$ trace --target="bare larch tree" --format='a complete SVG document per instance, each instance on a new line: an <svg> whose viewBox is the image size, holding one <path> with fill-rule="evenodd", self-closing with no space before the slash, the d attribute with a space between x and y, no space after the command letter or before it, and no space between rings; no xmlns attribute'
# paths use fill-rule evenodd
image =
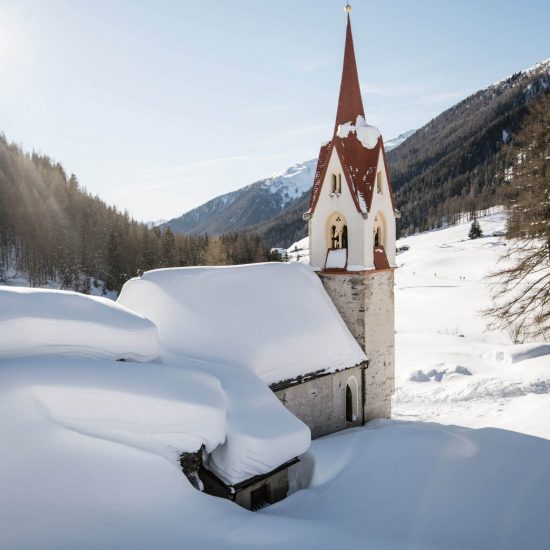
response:
<svg viewBox="0 0 550 550"><path fill-rule="evenodd" d="M496 271L488 277L493 285L493 304L485 313L490 321L490 328L509 328L515 343L550 337L550 89L532 103L521 130L515 137L508 149L508 165L504 176L510 183L506 207L508 216L506 236L509 240L507 252L500 260Z"/></svg>

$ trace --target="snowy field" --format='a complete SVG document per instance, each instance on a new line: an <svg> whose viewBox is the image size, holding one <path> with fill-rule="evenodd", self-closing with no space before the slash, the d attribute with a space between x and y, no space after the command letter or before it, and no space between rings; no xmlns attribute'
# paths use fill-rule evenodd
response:
<svg viewBox="0 0 550 550"><path fill-rule="evenodd" d="M503 333L485 333L483 320L476 313L488 302L488 289L482 278L493 265L505 241L498 236L467 241L468 223L399 241L411 248L396 257L400 268L396 274L397 386L393 421L381 421L314 441L292 472L292 493L286 500L254 513L195 490L178 468L178 453L204 445L210 451L232 445L236 466L257 467L278 443L278 460L308 446L305 438L288 438L282 429L270 442L261 433L275 428L262 418L278 417L289 433L302 434L285 416L286 411L252 369L221 363L221 356L204 349L204 358L188 356L172 342L168 352L161 320L148 320L117 304L67 293L58 300L53 292L33 296L36 291L0 290L0 424L0 547L10 549L290 548L447 549L547 549L550 500L550 344L542 342L517 346ZM501 213L480 220L486 235L504 227ZM268 342L254 353L282 353ZM219 292L211 309L223 307L224 293ZM238 362L238 354L232 349L231 361ZM195 356L201 349L189 347Z"/></svg>
<svg viewBox="0 0 550 550"><path fill-rule="evenodd" d="M396 287L396 393L394 401L394 417L398 419L431 421L477 428L489 426L508 429L550 439L550 342L513 345L509 334L502 332L487 332L480 311L490 304L489 288L484 276L493 269L497 258L506 246L504 237L491 237L492 233L505 230L504 214L496 213L479 220L485 236L476 240L467 239L468 223L399 240L397 247L407 245L411 248L397 256Z"/></svg>

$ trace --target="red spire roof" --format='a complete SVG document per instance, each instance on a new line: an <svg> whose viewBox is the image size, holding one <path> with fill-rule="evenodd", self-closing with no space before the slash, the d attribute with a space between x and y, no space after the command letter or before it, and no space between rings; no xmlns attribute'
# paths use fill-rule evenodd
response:
<svg viewBox="0 0 550 550"><path fill-rule="evenodd" d="M361 95L359 80L354 50L353 40L349 13L348 11L344 58L339 98L334 133L336 133L339 125L349 122L355 124L357 115L365 116Z"/></svg>
<svg viewBox="0 0 550 550"><path fill-rule="evenodd" d="M393 205L393 191L382 138L380 136L375 146L371 148L365 147L358 139L355 130L343 138L337 135L338 125L349 123L356 125L358 115L365 118L355 57L349 12L346 8L348 13L344 59L341 84L334 135L331 141L321 147L308 211L310 215L314 212L326 174L331 154L335 150L338 156L357 211L365 215L370 212L375 185L376 171L381 154L387 176L391 200Z"/></svg>

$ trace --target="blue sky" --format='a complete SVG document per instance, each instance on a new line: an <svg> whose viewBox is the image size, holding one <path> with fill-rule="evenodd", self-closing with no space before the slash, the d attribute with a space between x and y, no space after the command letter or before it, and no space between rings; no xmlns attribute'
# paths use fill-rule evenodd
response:
<svg viewBox="0 0 550 550"><path fill-rule="evenodd" d="M321 142L330 139L335 116L345 33L345 17L343 0L271 0L119 1L0 0L0 130L27 150L36 149L61 162L68 172L75 172L84 187L142 220L173 217L218 195L274 173L290 165L316 156ZM546 0L458 0L451 2L440 0L353 0L352 21L356 53L368 123L378 125L386 139L423 124L470 93L550 56L550 3Z"/></svg>

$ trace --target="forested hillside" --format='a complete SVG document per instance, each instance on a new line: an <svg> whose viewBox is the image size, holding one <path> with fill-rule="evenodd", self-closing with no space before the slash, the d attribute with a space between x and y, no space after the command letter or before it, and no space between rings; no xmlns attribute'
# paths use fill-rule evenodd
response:
<svg viewBox="0 0 550 550"><path fill-rule="evenodd" d="M504 202L502 194L506 186L505 171L507 164L502 152L505 145L513 142L515 134L520 131L529 105L548 92L550 84L550 61L546 61L534 67L518 73L472 95L443 113L415 132L411 131L391 141L396 147L388 147L388 159L391 171L397 206L402 214L397 226L401 236L455 222L460 213L484 209ZM307 210L313 174L308 172L312 179L304 193L287 202L283 209L274 214L280 208L268 210L266 205L270 205L254 186L264 185L269 179L216 199L180 218L188 223L187 230L194 233L207 230L217 233L224 227L232 227L237 219L240 231L261 234L270 246L284 247L306 236L307 226L301 215ZM253 197L255 201L242 199L226 206L220 200L234 196ZM201 212L201 221L193 225L192 217ZM214 216L206 210L215 204L217 208ZM180 228L174 219L172 227L177 232ZM239 215L235 216L236 205Z"/></svg>
<svg viewBox="0 0 550 550"><path fill-rule="evenodd" d="M4 136L0 136L0 282L7 282L16 277L32 286L50 286L100 294L104 291L118 291L126 280L147 270L159 267L208 264L248 263L268 259L268 250L259 236L233 234L220 237L174 235L170 230L151 229L110 206L80 187L75 175L68 176L61 165L42 155L24 153L18 145L8 143Z"/></svg>
<svg viewBox="0 0 550 550"><path fill-rule="evenodd" d="M149 228L82 189L74 175L68 176L61 165L42 155L26 153L0 135L0 282L19 276L33 286L51 286L100 293L106 290L118 290L127 279L149 269L166 266L244 263L269 259L268 246L287 246L305 236L307 227L301 216L307 208L315 161L299 164L276 176L216 199L162 228ZM402 214L398 230L404 235L449 223L461 212L483 209L503 202L503 193L507 187L505 145L512 144L523 123L529 105L542 100L550 91L550 60L521 72L472 95L440 115L388 153L397 205ZM212 237L200 233L218 234L237 230L241 232ZM168 228L174 223L174 228L190 235L179 235Z"/></svg>
<svg viewBox="0 0 550 550"><path fill-rule="evenodd" d="M472 95L437 117L388 154L397 206L402 214L400 224L401 234L410 234L416 231L440 226L445 217L450 223L461 212L484 208L503 203L501 194L506 182L504 175L506 162L502 153L504 145L512 141L521 128L527 113L528 105L550 91L550 60L533 68L514 75Z"/></svg>
<svg viewBox="0 0 550 550"><path fill-rule="evenodd" d="M550 89L550 59L532 68L519 73L476 93L444 112L389 151L388 156L397 206L403 216L398 221L398 231L401 236L455 222L461 213L475 210L479 211L504 202L503 194L507 184L505 173L507 165L502 146L513 142L516 133L520 131L529 106L533 102L541 101ZM292 203L278 216L250 229L261 234L270 245L286 247L307 235L307 226L300 215L308 209L309 191Z"/></svg>

